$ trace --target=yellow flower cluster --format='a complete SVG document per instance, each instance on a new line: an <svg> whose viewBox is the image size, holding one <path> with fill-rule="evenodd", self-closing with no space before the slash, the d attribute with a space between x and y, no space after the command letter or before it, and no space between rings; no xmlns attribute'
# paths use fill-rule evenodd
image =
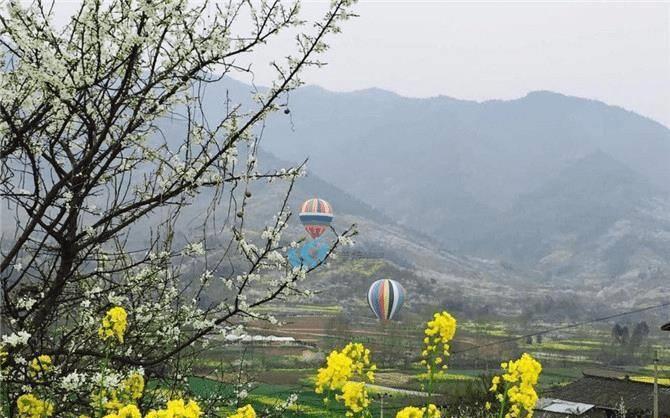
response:
<svg viewBox="0 0 670 418"><path fill-rule="evenodd" d="M424 349L422 353L423 358L421 362L427 369L429 373L433 373L437 368L447 369L445 360L449 356L450 342L453 338L455 334L457 322L448 312L444 311L443 312L434 314L433 320L428 322L425 330L424 345Z"/></svg>
<svg viewBox="0 0 670 418"><path fill-rule="evenodd" d="M176 400L168 401L166 408L159 410L150 410L143 418L198 418L202 415L202 411L195 401L186 402L180 398ZM106 415L102 418L142 418L142 414L136 405L132 404L128 404L117 409L116 411ZM255 415L249 417L254 418Z"/></svg>
<svg viewBox="0 0 670 418"><path fill-rule="evenodd" d="M493 376L492 381L492 385L490 389L491 392L497 392L498 388L498 387L500 384L501 380L500 376Z"/></svg>
<svg viewBox="0 0 670 418"><path fill-rule="evenodd" d="M235 414L228 416L228 418L256 418L256 415L257 416L255 411L251 405L245 405L244 407L238 408Z"/></svg>
<svg viewBox="0 0 670 418"><path fill-rule="evenodd" d="M0 366L3 366L7 360L9 356L9 354L6 350L4 346L0 344Z"/></svg>
<svg viewBox="0 0 670 418"><path fill-rule="evenodd" d="M409 406L402 409L396 414L396 418L440 418L441 414L437 407L432 404L430 404L426 407L421 408Z"/></svg>
<svg viewBox="0 0 670 418"><path fill-rule="evenodd" d="M144 418L198 418L202 415L202 411L196 402L192 400L186 402L180 398L176 400L168 401L166 408L159 410L151 410Z"/></svg>
<svg viewBox="0 0 670 418"><path fill-rule="evenodd" d="M52 367L52 360L50 356L46 355L41 355L31 360L30 366L29 375L34 378L47 373Z"/></svg>
<svg viewBox="0 0 670 418"><path fill-rule="evenodd" d="M118 387L113 389L102 388L91 395L91 406L98 411L105 410L103 418L142 418L142 414L137 405L137 401L142 398L145 387L144 377L138 373L132 373L122 381ZM127 326L127 312L121 307L114 307L107 312L98 331L101 339L105 341L111 338L122 343ZM198 404L192 400L186 402L182 399L176 399L167 402L166 409L148 411L144 418L199 418L203 415ZM23 394L17 400L18 418L48 418L54 414L54 404L48 401L40 399L33 394ZM32 377L41 376L53 369L53 363L51 357L47 355L40 355L29 363L28 372ZM238 409L238 415L234 415L235 418L255 418L256 414L251 406ZM354 367L354 361L350 359L350 367Z"/></svg>
<svg viewBox="0 0 670 418"><path fill-rule="evenodd" d="M102 320L102 323L98 330L98 335L104 342L111 338L115 338L118 342L123 343L124 339L124 335L127 327L127 314L124 308L116 306L108 310L105 316Z"/></svg>
<svg viewBox="0 0 670 418"><path fill-rule="evenodd" d="M102 418L142 418L141 413L137 407L137 406L131 404L122 407L115 413L106 415Z"/></svg>
<svg viewBox="0 0 670 418"><path fill-rule="evenodd" d="M124 380L122 388L124 393L131 399L136 400L142 397L143 392L145 384L144 379L139 373L132 373L129 377Z"/></svg>
<svg viewBox="0 0 670 418"><path fill-rule="evenodd" d="M535 390L542 369L541 364L530 355L525 352L518 360L500 364L505 372L502 376L502 379L498 376L494 376L490 390L493 392L497 392L502 380L505 383L505 391L497 395L498 400L503 404L506 398L509 402L509 408L504 418L512 418L521 417L522 411L526 411L526 417L532 417L534 408L538 400L538 396Z"/></svg>
<svg viewBox="0 0 670 418"><path fill-rule="evenodd" d="M335 397L339 401L343 401L348 410L346 414L348 416L364 413L369 405L368 393L364 382L354 382L350 380L354 377L373 382L376 366L370 362L370 350L359 343L350 343L340 351L335 350L330 353L326 361L326 367L319 369L317 374L315 392L321 395L325 391L342 391ZM327 396L323 401L328 402L329 398Z"/></svg>
<svg viewBox="0 0 670 418"><path fill-rule="evenodd" d="M41 400L32 394L25 394L20 396L17 400L18 418L44 418L51 417L54 412L54 408L53 404L47 401Z"/></svg>
<svg viewBox="0 0 670 418"><path fill-rule="evenodd" d="M336 390L341 388L349 379L352 375L352 366L353 362L349 357L342 353L337 351L333 351L328 356L326 360L326 367L318 370L316 381L316 386L315 393L320 394L327 390Z"/></svg>
<svg viewBox="0 0 670 418"><path fill-rule="evenodd" d="M111 418L115 418L114 414L118 414L124 407L133 406L134 402L142 397L145 385L143 376L138 373L133 373L122 381L118 389L109 390L103 388L99 393L92 395L93 406L104 405L105 410L109 412Z"/></svg>
<svg viewBox="0 0 670 418"><path fill-rule="evenodd" d="M326 390L338 390L342 388L346 382L350 380L354 374L367 378L370 382L374 382L374 372L377 366L370 363L370 351L359 343L350 343L341 351L333 350L326 359L326 367L318 370L315 393L321 394Z"/></svg>
<svg viewBox="0 0 670 418"><path fill-rule="evenodd" d="M352 368L354 373L363 376L365 373L365 377L371 382L374 382L374 372L376 369L376 365L370 363L370 350L364 347L364 345L360 343L349 343L342 351L342 353L349 357L352 361Z"/></svg>
<svg viewBox="0 0 670 418"><path fill-rule="evenodd" d="M344 401L344 403L348 410L346 413L346 417L352 417L356 414L361 412L368 408L370 403L364 382L351 382L351 381L344 384L342 388L342 395L337 395L335 399Z"/></svg>

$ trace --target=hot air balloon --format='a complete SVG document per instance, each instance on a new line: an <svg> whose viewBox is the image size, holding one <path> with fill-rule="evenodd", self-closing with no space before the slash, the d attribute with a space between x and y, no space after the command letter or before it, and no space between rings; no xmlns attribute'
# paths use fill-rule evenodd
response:
<svg viewBox="0 0 670 418"><path fill-rule="evenodd" d="M300 249L292 248L288 250L287 257L293 268L300 267L314 268L320 263L324 261L330 250L329 244L320 239L316 239L305 243Z"/></svg>
<svg viewBox="0 0 670 418"><path fill-rule="evenodd" d="M403 304L405 296L405 289L397 282L390 279L382 279L374 282L370 287L368 294L368 304L373 312L379 320L384 321L393 319L401 308Z"/></svg>
<svg viewBox="0 0 670 418"><path fill-rule="evenodd" d="M299 217L305 229L314 240L323 234L332 221L333 217L333 212L329 203L322 199L316 198L312 198L303 203Z"/></svg>

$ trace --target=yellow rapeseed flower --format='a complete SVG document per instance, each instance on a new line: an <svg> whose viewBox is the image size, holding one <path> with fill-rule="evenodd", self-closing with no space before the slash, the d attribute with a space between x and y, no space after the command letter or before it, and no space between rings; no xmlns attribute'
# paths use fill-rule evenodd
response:
<svg viewBox="0 0 670 418"><path fill-rule="evenodd" d="M52 367L52 360L50 356L43 354L33 359L30 364L30 368L29 373L31 377L36 377L44 374L50 371Z"/></svg>
<svg viewBox="0 0 670 418"><path fill-rule="evenodd" d="M427 322L426 327L424 332L425 336L423 340L424 344L424 348L421 354L423 358L422 363L427 369L429 373L433 373L437 368L446 369L446 359L449 355L450 343L456 333L457 320L447 312L444 311L440 313L435 313L432 320Z"/></svg>
<svg viewBox="0 0 670 418"><path fill-rule="evenodd" d="M498 385L500 384L500 376L493 376L492 380L492 384L490 389L488 389L492 392L497 392Z"/></svg>
<svg viewBox="0 0 670 418"><path fill-rule="evenodd" d="M143 392L145 384L144 379L139 373L133 373L125 379L122 384L122 388L124 393L131 399L136 400L142 397Z"/></svg>
<svg viewBox="0 0 670 418"><path fill-rule="evenodd" d="M346 355L337 351L332 351L326 359L326 367L318 370L317 374L315 391L319 394L323 393L325 389L332 390L336 390L341 388L351 377L353 373L352 367L354 362Z"/></svg>
<svg viewBox="0 0 670 418"><path fill-rule="evenodd" d="M99 337L104 341L106 341L111 338L115 338L118 342L123 343L124 339L124 335L127 327L127 314L124 308L116 306L108 310L105 316L102 320L102 323L98 330Z"/></svg>
<svg viewBox="0 0 670 418"><path fill-rule="evenodd" d="M145 384L144 379L139 373L132 373L125 379L121 383L118 388L109 390L105 388L100 389L97 393L93 393L91 397L93 406L97 408L102 405L106 411L113 415L114 411L118 411L126 405L134 404L137 400L141 398L143 393Z"/></svg>
<svg viewBox="0 0 670 418"><path fill-rule="evenodd" d="M421 408L409 406L402 409L396 414L396 418L423 418L423 408Z"/></svg>
<svg viewBox="0 0 670 418"><path fill-rule="evenodd" d="M491 391L496 392L501 382L504 381L505 385L504 393L499 393L495 396L502 405L506 398L509 405L509 409L505 416L508 418L516 418L522 416L522 411L526 411L526 417L532 417L534 408L538 400L538 396L535 390L542 368L541 364L530 355L525 352L518 360L500 364L505 372L502 376L495 376L492 381Z"/></svg>
<svg viewBox="0 0 670 418"><path fill-rule="evenodd" d="M437 407L432 404L430 404L426 407L421 408L409 406L402 409L396 414L396 418L440 418L441 414Z"/></svg>
<svg viewBox="0 0 670 418"><path fill-rule="evenodd" d="M108 413L112 413L123 407L123 403L119 401L116 390L109 390L105 388L101 388L91 393L90 400L90 404L94 409L98 409L102 406Z"/></svg>
<svg viewBox="0 0 670 418"><path fill-rule="evenodd" d="M372 364L370 358L370 350L365 348L361 343L349 343L340 351L335 350L330 353L326 360L326 367L318 369L315 387L315 392L320 394L327 390L340 390L355 374L373 383L376 369L376 365Z"/></svg>
<svg viewBox="0 0 670 418"><path fill-rule="evenodd" d="M366 386L364 382L346 382L342 388L342 395L337 395L335 399L344 401L345 407L349 410L345 413L347 417L352 417L364 410L367 409L370 403Z"/></svg>
<svg viewBox="0 0 670 418"><path fill-rule="evenodd" d="M182 399L168 401L165 409L159 410L151 410L144 418L198 418L202 415L202 411L196 402L192 400L186 402Z"/></svg>
<svg viewBox="0 0 670 418"><path fill-rule="evenodd" d="M4 345L0 344L0 367L4 365L7 360L9 356L9 354L5 348Z"/></svg>
<svg viewBox="0 0 670 418"><path fill-rule="evenodd" d="M102 418L142 418L139 409L134 405L130 404L122 407L116 413L108 414Z"/></svg>
<svg viewBox="0 0 670 418"><path fill-rule="evenodd" d="M374 382L376 367L370 360L370 350L359 343L348 343L341 351L333 350L326 359L326 366L318 370L315 385L315 393L320 394L326 392L339 391L340 393L335 395L336 400L343 401L347 410L346 416L351 417L365 414L369 406L368 393L364 382ZM324 403L329 403L329 393L324 399ZM353 377L358 381L352 381Z"/></svg>
<svg viewBox="0 0 670 418"><path fill-rule="evenodd" d="M17 400L18 418L45 418L53 416L54 409L53 404L47 401L41 400L32 394L23 394Z"/></svg>
<svg viewBox="0 0 670 418"><path fill-rule="evenodd" d="M256 418L256 415L257 416L255 411L251 405L245 405L245 406L237 409L236 413L227 417L228 418Z"/></svg>
<svg viewBox="0 0 670 418"><path fill-rule="evenodd" d="M429 404L424 413L425 414L425 418L438 418L442 417L440 412L436 406L432 404Z"/></svg>
<svg viewBox="0 0 670 418"><path fill-rule="evenodd" d="M370 350L364 347L364 345L360 343L349 343L341 352L346 355L352 359L353 372L362 375L365 368L370 367L373 371L377 368L373 364L371 367L370 356Z"/></svg>

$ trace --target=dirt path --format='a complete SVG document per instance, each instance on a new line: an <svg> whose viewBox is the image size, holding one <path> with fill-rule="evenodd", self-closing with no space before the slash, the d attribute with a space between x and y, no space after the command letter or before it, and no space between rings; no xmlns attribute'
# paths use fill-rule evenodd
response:
<svg viewBox="0 0 670 418"><path fill-rule="evenodd" d="M392 387L374 384L367 384L368 388L378 391L393 393L397 393L407 395L425 397L429 396L429 393L423 392Z"/></svg>

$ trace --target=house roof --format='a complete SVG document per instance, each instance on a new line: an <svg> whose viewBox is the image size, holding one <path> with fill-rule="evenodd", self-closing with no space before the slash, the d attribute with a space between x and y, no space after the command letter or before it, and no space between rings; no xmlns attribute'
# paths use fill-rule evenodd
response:
<svg viewBox="0 0 670 418"><path fill-rule="evenodd" d="M542 411L538 411L536 410L533 416L535 418L560 418L573 417L576 415L566 415L565 413L561 413ZM592 408L590 411L575 417L582 418L606 418L606 414L605 410Z"/></svg>
<svg viewBox="0 0 670 418"><path fill-rule="evenodd" d="M535 410L556 413L566 415L580 416L594 408L594 404L590 404L568 401L560 399L544 398L539 400Z"/></svg>
<svg viewBox="0 0 670 418"><path fill-rule="evenodd" d="M627 410L632 411L651 411L653 407L653 384L633 381L626 379L599 376L585 375L581 379L564 386L552 390L547 394L554 398L568 401L595 405L595 407L615 410L622 400ZM662 415L670 415L670 386L659 386L659 409Z"/></svg>

